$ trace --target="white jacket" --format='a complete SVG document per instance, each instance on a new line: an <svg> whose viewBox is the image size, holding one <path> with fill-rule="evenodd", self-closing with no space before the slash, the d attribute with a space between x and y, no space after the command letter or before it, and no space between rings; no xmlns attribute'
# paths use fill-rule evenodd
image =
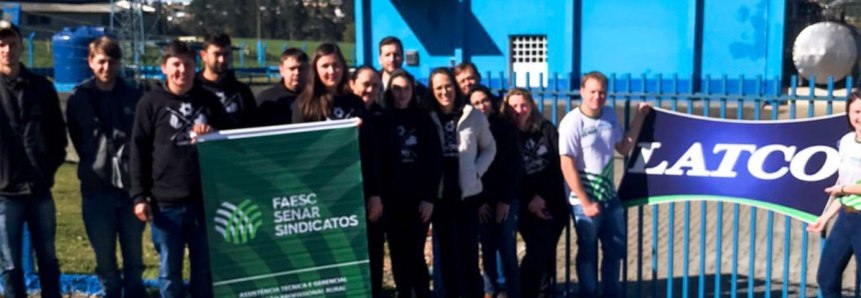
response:
<svg viewBox="0 0 861 298"><path fill-rule="evenodd" d="M457 129L459 138L458 142L459 160L459 176L462 198L468 197L480 194L483 189L481 178L490 166L496 153L496 144L490 130L487 118L479 111L475 109L470 105L466 105L458 122ZM444 143L443 129L437 112L433 110L431 117L436 126L441 143ZM442 196L442 181L441 179L440 196Z"/></svg>

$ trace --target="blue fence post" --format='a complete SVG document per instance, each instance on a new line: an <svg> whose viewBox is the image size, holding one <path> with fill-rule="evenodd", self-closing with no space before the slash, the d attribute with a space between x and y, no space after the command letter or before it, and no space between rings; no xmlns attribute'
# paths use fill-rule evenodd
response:
<svg viewBox="0 0 861 298"><path fill-rule="evenodd" d="M673 297L673 284L674 276L673 272L674 266L674 245L675 213L675 202L669 202L668 221L668 244L667 285L667 297ZM678 94L678 75L673 73L673 78L671 92L673 95ZM674 95L671 99L671 109L675 112L678 108L677 101L679 100Z"/></svg>
<svg viewBox="0 0 861 298"><path fill-rule="evenodd" d="M829 115L833 113L833 98L834 84L834 80L833 76L829 76L827 82L827 104L826 113ZM851 89L848 89L847 92L851 92Z"/></svg>
<svg viewBox="0 0 861 298"><path fill-rule="evenodd" d="M690 231L691 205L690 201L684 201L684 211L683 256L684 261L683 266L683 297L688 297L689 291L689 287L690 245ZM693 114L694 97L693 92L693 78L691 78L689 82L689 93L692 96L686 98L687 108L687 114Z"/></svg>
<svg viewBox="0 0 861 298"><path fill-rule="evenodd" d="M715 271L715 282L714 297L720 297L721 289L721 280L722 246L723 224L723 202L717 202L716 238L715 249L716 254ZM726 105L727 98L723 96L720 100L720 119L726 119ZM722 85L722 91L723 95L727 95L727 78L725 74L721 79Z"/></svg>
<svg viewBox="0 0 861 298"><path fill-rule="evenodd" d="M538 87L540 95L539 100L539 112L541 112L543 117L544 107L545 93L546 89L545 88L544 79L545 77L543 72L539 73L539 85Z"/></svg>
<svg viewBox="0 0 861 298"><path fill-rule="evenodd" d="M703 201L701 204L701 218L700 235L701 233L700 242L700 263L698 295L699 298L703 298L705 295L705 254L707 227L707 202ZM711 80L709 75L706 75L702 90L703 98L703 114L705 117L709 117L710 101L706 96L710 94ZM716 259L716 263L720 263L720 259ZM720 271L716 271L716 275L720 275ZM719 217L716 221L720 221ZM719 234L716 238L720 238ZM721 204L719 201L717 204Z"/></svg>
<svg viewBox="0 0 861 298"><path fill-rule="evenodd" d="M731 297L737 297L737 279L738 257L739 219L740 207L736 202L733 207L733 255L732 266L731 289ZM737 100L737 119L743 119L743 99L740 97ZM744 96L744 76L742 75L739 79L739 91L738 96Z"/></svg>
<svg viewBox="0 0 861 298"><path fill-rule="evenodd" d="M242 42L239 46L239 60L240 67L244 68L245 66L245 50L246 42Z"/></svg>
<svg viewBox="0 0 861 298"><path fill-rule="evenodd" d="M31 32L31 34L29 35L27 40L28 44L28 56L29 54L28 61L28 65L30 68L34 68L34 42L35 32Z"/></svg>
<svg viewBox="0 0 861 298"><path fill-rule="evenodd" d="M266 47L265 43L262 42L262 40L257 40L257 58L258 66L262 66L261 67L266 65Z"/></svg>

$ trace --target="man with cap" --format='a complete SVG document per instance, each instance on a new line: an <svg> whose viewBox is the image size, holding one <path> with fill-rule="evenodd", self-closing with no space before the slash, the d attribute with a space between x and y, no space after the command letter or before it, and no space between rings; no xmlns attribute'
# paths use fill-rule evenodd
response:
<svg viewBox="0 0 861 298"><path fill-rule="evenodd" d="M32 245L36 253L42 297L60 298L59 277L60 273L55 247L56 218L54 201L50 190L54 183L54 175L66 156L66 130L56 90L50 82L43 77L29 72L19 61L22 50L22 40L19 28L4 19L0 24L0 263L2 267L2 281L5 297L27 297L24 274L22 267L22 241L25 222L30 230Z"/></svg>

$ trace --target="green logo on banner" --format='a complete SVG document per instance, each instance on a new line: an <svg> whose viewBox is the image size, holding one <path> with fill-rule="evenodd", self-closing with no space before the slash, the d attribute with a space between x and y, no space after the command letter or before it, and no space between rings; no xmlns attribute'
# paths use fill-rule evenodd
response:
<svg viewBox="0 0 861 298"><path fill-rule="evenodd" d="M214 227L216 231L223 236L225 242L235 244L245 244L250 240L255 238L258 230L262 223L262 214L257 205L247 199L236 205L226 201L221 204L220 208L218 208L214 218Z"/></svg>

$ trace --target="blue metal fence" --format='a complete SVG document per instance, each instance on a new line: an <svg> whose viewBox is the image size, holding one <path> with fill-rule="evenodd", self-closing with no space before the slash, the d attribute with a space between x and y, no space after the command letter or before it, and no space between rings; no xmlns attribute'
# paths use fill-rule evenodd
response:
<svg viewBox="0 0 861 298"><path fill-rule="evenodd" d="M806 230L807 224L784 216L782 251L782 271L778 280L773 280L774 258L781 259L774 251L775 213L766 210L764 243L761 235L758 239L757 230L762 228L757 208L732 204L731 220L724 217L724 202L700 202L698 210L700 219L699 231L692 231L692 202L683 202L681 256L676 245L676 204L630 207L626 213L629 254L623 264L624 296L643 297L736 296L745 291L748 297L780 295L784 297L814 296L811 286L807 285L810 262L818 263L818 259L808 260L809 238L820 238L819 250L812 255L818 256L824 246L825 233L811 236ZM710 117L756 120L795 119L799 110L807 110L807 117L833 114L835 102L843 102L851 89L852 77L845 79L845 90L840 90L841 95L836 95L834 79L829 78L827 86L819 89L825 95L816 95L813 77L804 82L795 76L791 77L789 87L782 90L780 79L766 80L760 77L752 81L741 76L734 80L724 76L716 80L707 76L702 82L700 91L695 92L692 85L680 86L678 76L674 75L667 81L659 75L652 78L609 75L608 104L624 114L626 128L631 116L630 111L637 102L651 102L654 106L679 111L681 106L689 114L698 114ZM549 83L539 86L523 86L533 91L540 111L555 124L580 101L575 75L564 76L554 75L548 81L541 77L539 81ZM559 286L566 297L576 294L572 277L572 235L570 226L565 230L564 248L565 262L563 279L559 278ZM483 82L501 94L517 81L515 74L509 79L487 73ZM691 244L696 238L695 232L699 232L699 260L691 260ZM740 258L747 253L747 277L741 277L739 272ZM724 252L730 249L731 268L723 268ZM692 262L700 268L695 277L689 276ZM742 243L741 230L749 233L748 243ZM725 224L731 224L731 236L723 234ZM807 94L798 94L803 82L809 90ZM713 279L707 275L707 265L712 265ZM762 111L771 109L770 116L763 119ZM780 282L779 290L772 290L773 282ZM651 232L643 225L651 219ZM647 238L652 239L650 248L644 245ZM682 271L679 280L676 271L679 264ZM764 254L757 251L762 244L765 248ZM730 241L731 248L724 248L725 241ZM793 251L800 256L800 260L791 256ZM665 279L665 287L660 284L661 278ZM651 266L650 271L645 271L648 262ZM798 236L793 240L793 228ZM706 241L713 236L712 245ZM745 213L749 223L745 227ZM758 285L757 278L765 285ZM764 264L764 270L756 270ZM650 291L645 288L651 282ZM526 83L531 82L527 74ZM710 220L714 226L709 228Z"/></svg>

